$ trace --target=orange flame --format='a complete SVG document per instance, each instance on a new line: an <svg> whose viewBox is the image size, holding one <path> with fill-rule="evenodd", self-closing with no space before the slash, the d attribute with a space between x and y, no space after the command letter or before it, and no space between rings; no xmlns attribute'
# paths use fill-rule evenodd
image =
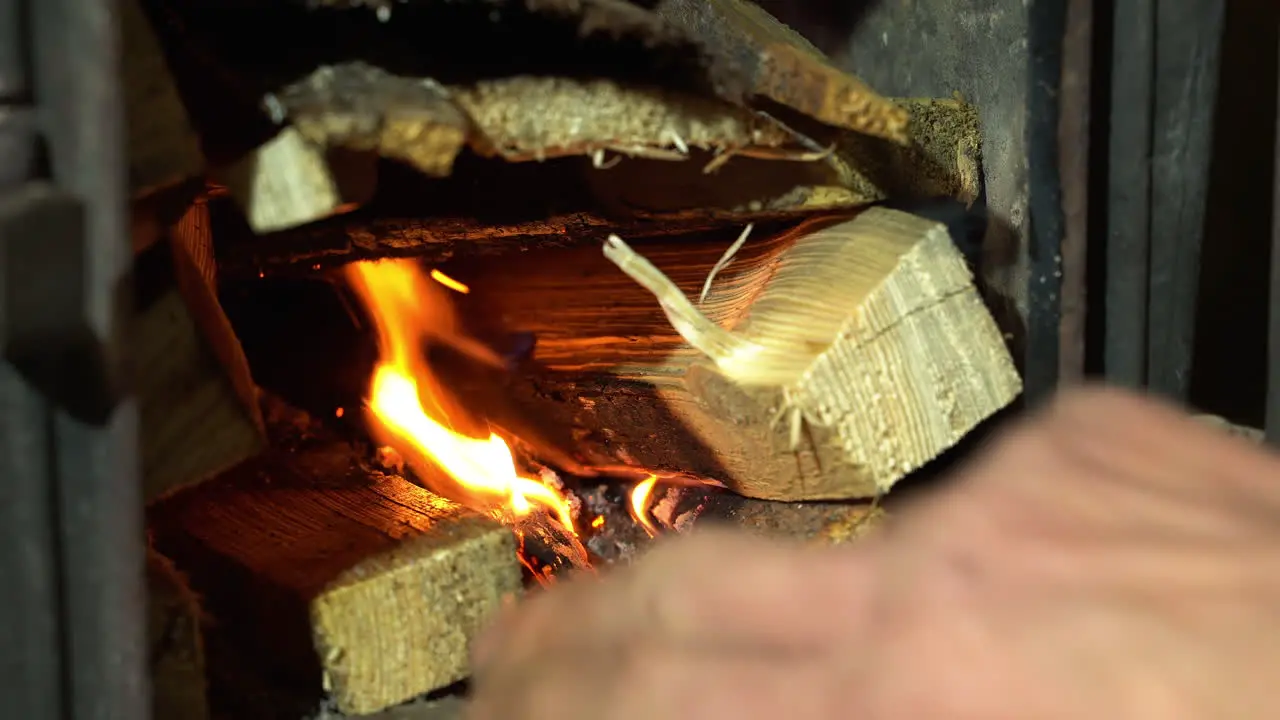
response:
<svg viewBox="0 0 1280 720"><path fill-rule="evenodd" d="M471 291L467 285L454 279L437 269L430 270L430 277L441 284L462 294L467 294Z"/></svg>
<svg viewBox="0 0 1280 720"><path fill-rule="evenodd" d="M657 537L658 529L650 517L649 510L650 499L658 478L655 474L650 474L633 488L630 497L630 508L632 516L644 529L652 537Z"/></svg>
<svg viewBox="0 0 1280 720"><path fill-rule="evenodd" d="M483 503L499 516L525 517L538 505L552 513L566 529L575 534L571 506L564 496L539 481L519 475L509 445L494 432L486 438L474 438L454 431L448 417L456 399L446 392L429 368L424 356L424 342L442 343L490 363L494 353L461 333L449 296L440 284L432 283L415 263L405 260L357 262L347 267L347 279L370 313L378 331L380 357L372 378L367 402L372 429L379 440L397 450L413 467L416 462L427 462L445 471L456 483L457 488L431 488L462 502ZM420 472L419 476L428 483L432 473Z"/></svg>

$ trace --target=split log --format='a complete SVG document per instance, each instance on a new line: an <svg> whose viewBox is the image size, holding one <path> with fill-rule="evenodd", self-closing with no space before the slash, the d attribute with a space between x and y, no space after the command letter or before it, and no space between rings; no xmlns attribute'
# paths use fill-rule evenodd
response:
<svg viewBox="0 0 1280 720"><path fill-rule="evenodd" d="M118 0L123 37L121 57L125 107L130 188L136 197L204 174L205 162L198 137L192 127L153 29L138 0Z"/></svg>
<svg viewBox="0 0 1280 720"><path fill-rule="evenodd" d="M321 67L304 79L269 97L267 104L277 122L288 120L307 141L321 148L342 147L358 151L372 151L383 157L404 161L429 176L444 177L450 174L455 158L464 145L471 130L467 118L451 101L444 87L428 79L399 77L360 61Z"/></svg>
<svg viewBox="0 0 1280 720"><path fill-rule="evenodd" d="M830 64L824 54L801 36L749 0L659 0L655 11L664 20L696 39L712 60L710 70L722 96L745 103L752 98L765 97L824 123L899 142L906 142L907 113L874 92L860 80Z"/></svg>
<svg viewBox="0 0 1280 720"><path fill-rule="evenodd" d="M148 635L152 698L152 717L156 720L204 720L209 717L206 689L204 652L201 631L201 614L198 600L168 560L154 552L148 552L146 569L149 604Z"/></svg>
<svg viewBox="0 0 1280 720"><path fill-rule="evenodd" d="M835 68L817 49L756 6L737 0L698 3L668 0L645 7L623 0L465 0L444 5L418 0L293 0L289 2L187 0L173 4L180 19L170 46L213 59L230 74L240 75L249 95L262 97L333 57L361 57L384 68L405 68L450 86L479 78L573 75L575 68L599 67L604 76L674 89L695 89L705 96L748 109L760 96L828 125L899 141L904 140L906 114L856 78ZM325 39L323 43L282 44L272 41L283 33L296 37L316 33ZM346 13L336 24L332 17L339 12ZM270 5L271 18L260 11Z"/></svg>
<svg viewBox="0 0 1280 720"><path fill-rule="evenodd" d="M956 99L900 99L893 102L909 114L908 139L904 145L848 132L833 138L837 151L821 159L807 162L768 162L750 157L734 158L714 174L705 173L702 162L679 164L627 160L606 172L587 172L586 179L601 208L616 216L632 215L646 218L676 221L693 214L735 218L746 223L779 212L829 212L871 204L881 200L950 197L971 205L979 195L981 184L981 139L976 108Z"/></svg>
<svg viewBox="0 0 1280 720"><path fill-rule="evenodd" d="M329 215L342 201L321 159L326 149L345 148L406 162L431 177L448 176L464 143L481 156L496 156L508 161L536 161L569 156L589 156L596 171L611 168L623 158L605 153L682 163L705 184L724 185L743 175L739 166L732 177L709 174L735 156L805 161L767 170L757 162L757 176L769 178L807 164L807 171L779 190L752 188L765 194L750 199L774 209L799 209L801 204L783 193L797 183L826 190L820 205L804 204L804 208L845 207L878 199L842 186L857 173L824 147L767 116L714 98L601 78L591 80L533 76L487 79L447 88L431 79L402 77L359 61L323 67L266 99L265 106L276 122L290 122L292 128L258 150L233 173L229 185L258 233L281 230ZM290 211L277 210L285 199L292 208L305 198L310 204Z"/></svg>
<svg viewBox="0 0 1280 720"><path fill-rule="evenodd" d="M792 220L819 212L865 205L887 197L899 198L952 196L971 203L981 192L980 136L975 108L958 100L901 100L913 116L911 143L903 147L873 138L845 137L839 153L822 161L794 162L736 157L714 174L702 172L715 153L692 151L688 162L630 159L603 170L582 159L568 158L535 165L460 159L450 182L432 182L391 175L385 167L376 207L264 237L233 230L219 233L220 263L228 275L249 276L371 257L417 255L435 263L449 258L523 251L530 248L595 242L613 232L627 238L685 236L742 224Z"/></svg>
<svg viewBox="0 0 1280 720"><path fill-rule="evenodd" d="M140 402L144 496L151 500L177 487L204 479L259 452L265 445L264 429L247 361L216 297L211 229L205 204L197 201L168 232L169 241L156 242L136 257L138 315L135 326L136 385Z"/></svg>
<svg viewBox="0 0 1280 720"><path fill-rule="evenodd" d="M693 3L671 0L651 10L618 0L527 2L492 0L435 5L431 3L335 2L324 18L301 4L230 3L187 0L165 6L165 42L178 67L193 67L183 86L216 85L237 101L198 106L197 119L209 147L253 147L263 118L292 125L236 166L228 182L257 232L272 232L319 220L368 199L372 186L345 188L340 173L325 169L324 150L340 146L407 161L432 176L446 175L465 138L475 151L512 160L534 160L584 153L603 165L607 149L634 156L696 161L711 169L740 154L810 160L834 166L827 172L802 177L805 192L755 198L756 209L809 210L854 206L878 198L826 176L857 175L845 162L823 152L836 145L840 130L899 143L907 142L907 110L830 64L816 49L755 6L739 0ZM306 37L311 33L324 40L313 47L275 42L282 35ZM593 81L572 80L580 67L604 67L604 76ZM243 98L266 98L259 112L243 108ZM765 97L781 107L765 112L751 102ZM331 65L334 57L361 57L368 61ZM503 60L490 50L495 44L516 61Z"/></svg>
<svg viewBox="0 0 1280 720"><path fill-rule="evenodd" d="M400 478L365 468L346 443L313 438L293 446L277 443L266 453L219 478L174 495L149 509L149 526L156 545L186 573L223 637L238 648L236 656L259 676L274 677L285 689L318 697L325 686L340 710L349 714L370 714L457 681L467 675L469 642L499 609L505 596L521 589L521 573L512 531Z"/></svg>
<svg viewBox="0 0 1280 720"><path fill-rule="evenodd" d="M588 79L526 75L445 86L433 79L398 76L361 61L323 66L304 79L268 97L267 106L277 121L291 121L313 144L378 151L383 157L404 160L429 176L446 177L464 144L482 155L497 155L509 161L531 161L571 155L596 155L604 150L683 161L691 149L748 152L794 144L795 134L769 118L719 100L656 87L638 86L606 78Z"/></svg>
<svg viewBox="0 0 1280 720"><path fill-rule="evenodd" d="M219 175L239 204L251 228L258 232L269 232L298 226L354 209L372 197L377 181L377 153L328 148L308 140L298 128L286 127L281 132Z"/></svg>
<svg viewBox="0 0 1280 720"><path fill-rule="evenodd" d="M786 500L866 497L885 493L895 482L953 445L981 421L1014 400L1022 386L1000 332L974 288L972 274L942 225L892 210L873 208L842 224L821 221L801 226L794 243L781 254L741 320L730 331L707 319L674 284L614 235L605 245L605 254L655 295L681 336L710 359L690 366L684 382L717 416L731 418L741 434L768 442L778 427L789 427L788 451L798 453L803 443L812 455L812 473L790 477L769 472L769 464L734 478L732 488L747 496Z"/></svg>
<svg viewBox="0 0 1280 720"><path fill-rule="evenodd" d="M800 301L808 308L804 323L822 322L784 369L745 386L732 358L709 364L669 325L649 293L585 249L528 253L514 269L476 263L448 266L448 271L474 289L462 302L472 318L502 318L507 327L532 332L539 338L534 356L544 367L497 389L491 382L456 381L467 388L467 398L518 437L575 457L583 465L627 464L686 471L717 479L746 496L786 500L872 497L946 450L980 422L1016 398L1021 384L999 330L977 294L970 272L942 226L889 210L869 210L849 225L814 232L815 227L747 243L714 283L700 308L712 322L768 344L771 332L789 333L792 320L776 314ZM643 253L685 292L697 298L708 272L729 242L722 244L663 244L644 247Z"/></svg>

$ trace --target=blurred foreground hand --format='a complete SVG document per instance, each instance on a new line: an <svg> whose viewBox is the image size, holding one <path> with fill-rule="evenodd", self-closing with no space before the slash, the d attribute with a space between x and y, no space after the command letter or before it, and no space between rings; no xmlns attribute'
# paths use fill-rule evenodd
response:
<svg viewBox="0 0 1280 720"><path fill-rule="evenodd" d="M477 645L472 720L835 719L1205 719L1280 718L1280 459L1162 406L1109 389L1068 392L1045 411L1012 429L960 472L955 482L901 510L886 525L852 548L795 548L726 533L668 541L631 568L564 584L520 606Z"/></svg>

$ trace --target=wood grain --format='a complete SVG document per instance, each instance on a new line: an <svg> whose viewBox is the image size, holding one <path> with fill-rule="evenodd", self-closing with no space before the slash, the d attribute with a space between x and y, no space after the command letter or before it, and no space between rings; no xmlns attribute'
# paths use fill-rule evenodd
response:
<svg viewBox="0 0 1280 720"><path fill-rule="evenodd" d="M901 232L887 235L866 227L817 235L794 231L749 242L716 281L701 310L713 321L728 328L759 331L778 306L778 295L807 287L809 302L830 315L832 334L811 360L812 371L787 388L808 416L799 446L792 449L791 419L775 424L782 387L744 387L705 361L674 332L654 298L591 248L531 253L517 265L470 263L451 266L449 271L474 289L462 303L470 316L536 334L535 360L543 366L503 382L492 378L467 384L467 399L520 437L588 465L628 464L686 471L721 480L745 495L778 499L854 498L876 495L956 442L979 422L1015 398L1021 385L1000 333L974 289L970 273L941 226L915 219ZM719 242L642 244L636 248L669 276L686 295L697 296L707 272L733 239L727 233ZM774 324L785 330L786 317L774 314Z"/></svg>
<svg viewBox="0 0 1280 720"><path fill-rule="evenodd" d="M171 557L206 600L206 610L238 650L232 656L279 682L278 690L292 689L316 696L327 686L341 712L369 714L458 681L467 674L469 641L500 607L504 595L520 590L520 572L512 531L400 478L365 468L349 445L312 439L291 445L279 443L268 453L219 478L174 495L151 509L148 521L157 546Z"/></svg>
<svg viewBox="0 0 1280 720"><path fill-rule="evenodd" d="M266 443L254 385L241 347L215 296L211 232L205 204L197 202L166 234L168 239L154 244L138 255L139 314L134 328L135 380L140 400L144 494L150 500L183 485L198 482L261 451Z"/></svg>

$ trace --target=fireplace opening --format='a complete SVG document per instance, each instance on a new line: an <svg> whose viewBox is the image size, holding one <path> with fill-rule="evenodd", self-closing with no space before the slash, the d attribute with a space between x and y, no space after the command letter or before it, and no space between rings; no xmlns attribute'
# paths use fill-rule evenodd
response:
<svg viewBox="0 0 1280 720"><path fill-rule="evenodd" d="M1002 295L973 239L984 196L977 108L960 97L894 99L878 94L755 6L739 0L657 2L278 3L126 2L127 72L148 80L131 121L143 435L157 717L340 717L404 711L421 718L464 701L469 643L506 603L577 573L606 573L668 537L718 523L815 544L849 542L868 532L891 500L957 456L1022 390L1008 342L1018 333L987 306ZM446 37L472 41L456 53L441 50Z"/></svg>

